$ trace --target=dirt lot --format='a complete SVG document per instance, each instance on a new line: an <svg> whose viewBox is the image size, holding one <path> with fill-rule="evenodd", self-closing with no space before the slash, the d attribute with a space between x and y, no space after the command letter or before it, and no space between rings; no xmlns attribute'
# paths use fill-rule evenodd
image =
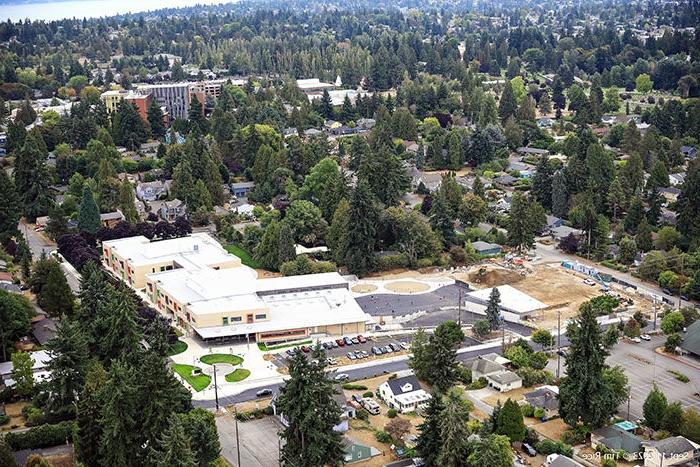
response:
<svg viewBox="0 0 700 467"><path fill-rule="evenodd" d="M372 284L359 284L355 285L351 288L352 292L359 293L370 293L375 291L379 288L378 287Z"/></svg>
<svg viewBox="0 0 700 467"><path fill-rule="evenodd" d="M505 401L509 398L514 401L517 402L523 398L523 394L530 392L534 389L523 387L516 389L512 390L505 393L498 393L482 399L483 402L493 407L495 407L499 399L502 405Z"/></svg>
<svg viewBox="0 0 700 467"><path fill-rule="evenodd" d="M23 407L24 407L30 404L26 402L17 402L5 404L5 409L6 415L10 417L10 421L4 425L0 426L0 431L8 431L15 428L20 427L25 427L25 421L23 416L21 412Z"/></svg>
<svg viewBox="0 0 700 467"><path fill-rule="evenodd" d="M455 275L455 279L463 280L480 288L495 287L507 284L512 285L525 279L526 278L517 271L493 266L480 266L467 273L460 273Z"/></svg>
<svg viewBox="0 0 700 467"><path fill-rule="evenodd" d="M386 289L398 293L418 293L425 292L431 288L426 284L413 281L395 281L397 282L392 282L385 285Z"/></svg>
<svg viewBox="0 0 700 467"><path fill-rule="evenodd" d="M559 418L555 418L555 419L533 425L532 427L537 433L546 438L557 441L560 440L561 435L570 427Z"/></svg>

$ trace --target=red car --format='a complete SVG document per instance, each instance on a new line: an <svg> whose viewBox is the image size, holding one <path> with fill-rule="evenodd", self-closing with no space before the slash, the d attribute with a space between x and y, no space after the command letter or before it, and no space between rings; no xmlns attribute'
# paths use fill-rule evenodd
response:
<svg viewBox="0 0 700 467"><path fill-rule="evenodd" d="M302 346L301 349L304 353L307 353L311 351L309 350L311 350L309 346Z"/></svg>
<svg viewBox="0 0 700 467"><path fill-rule="evenodd" d="M361 335L358 335L357 338L358 339L360 343L366 343L367 341L367 339Z"/></svg>
<svg viewBox="0 0 700 467"><path fill-rule="evenodd" d="M341 347L345 346L345 341L342 339L338 339L337 338L336 343Z"/></svg>

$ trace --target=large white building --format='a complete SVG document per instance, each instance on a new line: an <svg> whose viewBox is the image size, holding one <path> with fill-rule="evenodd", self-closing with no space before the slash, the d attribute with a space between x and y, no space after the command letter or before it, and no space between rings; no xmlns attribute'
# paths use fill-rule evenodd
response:
<svg viewBox="0 0 700 467"><path fill-rule="evenodd" d="M171 317L180 325L191 330L204 340L254 340L266 342L298 339L317 334L339 335L363 333L372 321L370 316L364 313L350 293L348 282L337 273L328 273L265 279L258 279L256 271L242 264L239 258L227 252L216 240L204 233L196 233L187 237L153 242L142 236L102 242L103 262L108 269L131 286L145 293L151 303L160 311Z"/></svg>
<svg viewBox="0 0 700 467"><path fill-rule="evenodd" d="M525 293L509 285L496 286L500 294L500 304L501 314L505 321L514 322L519 322L526 319L530 316L543 309L548 307L546 304ZM466 310L479 314L486 315L486 308L493 288L485 288L465 294L465 306Z"/></svg>

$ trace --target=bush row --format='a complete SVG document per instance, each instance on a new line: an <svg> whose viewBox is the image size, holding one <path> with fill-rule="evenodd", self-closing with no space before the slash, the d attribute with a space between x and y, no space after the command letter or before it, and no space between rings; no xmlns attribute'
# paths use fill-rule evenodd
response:
<svg viewBox="0 0 700 467"><path fill-rule="evenodd" d="M34 449L54 446L62 444L68 441L72 441L73 434L75 427L75 422L65 421L57 424L47 424L32 428L24 432L16 433L12 432L5 435L5 439L8 444L13 450Z"/></svg>

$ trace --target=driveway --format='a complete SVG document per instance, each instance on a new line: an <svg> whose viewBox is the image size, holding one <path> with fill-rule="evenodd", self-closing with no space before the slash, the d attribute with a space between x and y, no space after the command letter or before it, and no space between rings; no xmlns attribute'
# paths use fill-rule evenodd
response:
<svg viewBox="0 0 700 467"><path fill-rule="evenodd" d="M251 467L275 467L279 465L278 455L279 443L278 432L284 428L276 417L268 416L263 418L244 422L238 422L238 435L240 442L240 466ZM237 449L234 417L230 412L225 415L215 417L221 445L221 454L231 465L239 467Z"/></svg>

